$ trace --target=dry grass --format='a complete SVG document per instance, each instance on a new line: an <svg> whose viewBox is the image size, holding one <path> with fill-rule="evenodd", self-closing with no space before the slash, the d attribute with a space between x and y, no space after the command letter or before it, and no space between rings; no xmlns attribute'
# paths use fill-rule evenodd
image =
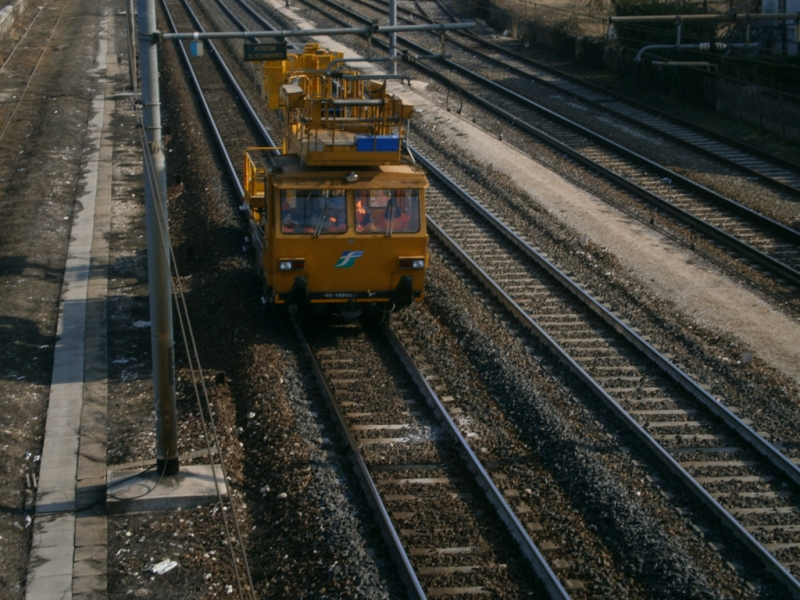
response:
<svg viewBox="0 0 800 600"><path fill-rule="evenodd" d="M588 37L605 37L607 30L608 18L611 13L611 0L546 0L542 2L536 2L525 0L497 0L491 5L518 21L521 32L525 27L558 29L566 31L575 35L582 35Z"/></svg>
<svg viewBox="0 0 800 600"><path fill-rule="evenodd" d="M517 22L520 33L527 28L550 28L565 31L573 35L597 38L606 38L608 30L609 18L613 13L613 0L492 0L492 9L508 15ZM730 7L730 0L705 0L703 5L709 13L720 13L728 11Z"/></svg>

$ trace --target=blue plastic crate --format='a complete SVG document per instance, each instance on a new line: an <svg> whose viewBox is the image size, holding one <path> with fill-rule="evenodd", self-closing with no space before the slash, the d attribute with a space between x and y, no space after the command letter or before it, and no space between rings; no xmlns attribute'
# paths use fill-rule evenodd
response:
<svg viewBox="0 0 800 600"><path fill-rule="evenodd" d="M362 135L356 137L356 147L357 151L364 152L378 151L383 152L395 152L399 150L400 139L398 135L382 135L374 136Z"/></svg>

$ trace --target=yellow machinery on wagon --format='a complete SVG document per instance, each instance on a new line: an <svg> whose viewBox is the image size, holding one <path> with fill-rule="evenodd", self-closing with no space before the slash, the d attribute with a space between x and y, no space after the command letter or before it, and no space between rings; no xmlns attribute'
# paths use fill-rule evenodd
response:
<svg viewBox="0 0 800 600"><path fill-rule="evenodd" d="M387 92L385 81L369 78L350 68L341 53L321 49L318 44L307 44L301 54L288 54L286 60L264 61L264 91L268 107L281 110L284 117L284 140L281 154L270 148L248 148L244 156L244 208L249 213L251 235L266 284L266 300L321 311L333 310L350 319L359 315L367 304L386 312L423 300L424 273L428 262L425 216L425 191L429 185L423 171L404 154L402 144L414 106Z"/></svg>

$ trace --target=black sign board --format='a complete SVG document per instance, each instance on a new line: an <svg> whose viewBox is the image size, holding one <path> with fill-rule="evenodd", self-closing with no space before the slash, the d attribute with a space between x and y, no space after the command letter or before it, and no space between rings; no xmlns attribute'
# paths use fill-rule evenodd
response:
<svg viewBox="0 0 800 600"><path fill-rule="evenodd" d="M253 44L244 43L244 61L285 60L287 57L287 42L280 42Z"/></svg>

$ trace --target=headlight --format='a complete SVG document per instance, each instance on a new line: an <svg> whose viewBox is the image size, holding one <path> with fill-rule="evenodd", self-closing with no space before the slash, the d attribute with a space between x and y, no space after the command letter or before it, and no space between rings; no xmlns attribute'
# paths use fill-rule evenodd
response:
<svg viewBox="0 0 800 600"><path fill-rule="evenodd" d="M399 265L401 269L423 269L425 261L424 258L399 258Z"/></svg>
<svg viewBox="0 0 800 600"><path fill-rule="evenodd" d="M304 259L296 259L294 260L279 260L279 270L284 271L299 270L303 270L305 267L305 263Z"/></svg>

